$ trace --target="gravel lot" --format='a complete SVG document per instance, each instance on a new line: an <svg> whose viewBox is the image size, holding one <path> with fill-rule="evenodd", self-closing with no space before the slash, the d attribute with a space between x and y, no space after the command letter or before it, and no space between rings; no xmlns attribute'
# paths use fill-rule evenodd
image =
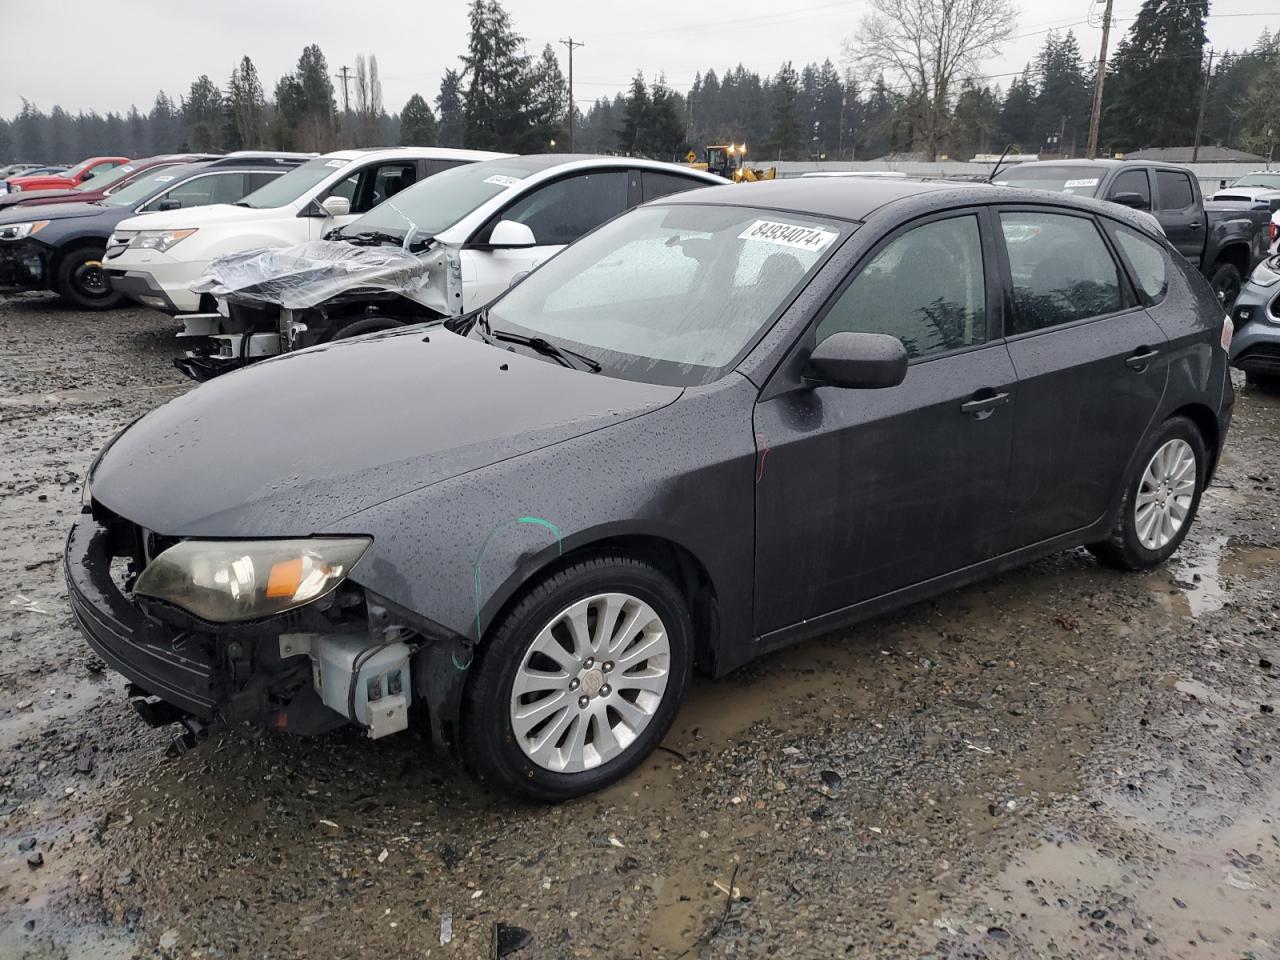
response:
<svg viewBox="0 0 1280 960"><path fill-rule="evenodd" d="M775 654L718 683L699 683L664 746L632 778L602 794L553 808L520 807L487 795L408 734L371 744L349 733L309 741L226 731L187 755L166 759L167 733L145 728L122 700L123 680L102 668L72 626L58 560L91 454L123 424L188 387L172 367L175 323L141 310L86 315L36 294L0 300L0 577L0 957L407 958L1036 957L1280 957L1280 718L1280 533L1277 529L1280 398L1241 389L1226 459L1176 562L1147 576L1102 570L1082 551L1070 552L852 630Z"/></svg>

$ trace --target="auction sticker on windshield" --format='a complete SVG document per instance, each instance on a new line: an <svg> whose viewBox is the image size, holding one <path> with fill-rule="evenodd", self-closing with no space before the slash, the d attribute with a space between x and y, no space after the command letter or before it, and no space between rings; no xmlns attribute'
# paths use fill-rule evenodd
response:
<svg viewBox="0 0 1280 960"><path fill-rule="evenodd" d="M761 241L787 247L815 252L823 249L838 237L835 232L818 228L764 220L757 220L737 237L740 239Z"/></svg>
<svg viewBox="0 0 1280 960"><path fill-rule="evenodd" d="M501 175L494 175L485 179L484 183L487 183L504 186L512 186L521 182L522 178L518 178Z"/></svg>
<svg viewBox="0 0 1280 960"><path fill-rule="evenodd" d="M1064 189L1068 189L1090 187L1096 187L1099 182L1099 178L1087 178L1083 179L1075 179L1067 180L1064 185Z"/></svg>

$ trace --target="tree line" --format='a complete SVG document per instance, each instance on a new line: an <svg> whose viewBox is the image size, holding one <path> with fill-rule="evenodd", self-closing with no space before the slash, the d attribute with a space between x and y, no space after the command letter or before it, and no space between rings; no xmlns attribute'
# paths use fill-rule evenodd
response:
<svg viewBox="0 0 1280 960"><path fill-rule="evenodd" d="M873 0L854 40L843 45L840 70L830 59L798 67L788 60L766 76L739 65L698 72L686 92L638 70L628 89L579 107L572 105L557 53L550 44L534 56L499 0L471 0L467 49L445 74L434 99L416 93L395 113L384 108L376 55L358 56L339 93L332 70L318 45L305 46L294 69L277 79L269 93L250 57L242 58L222 85L202 74L176 99L161 90L148 111L70 113L55 105L47 114L28 99L15 117L0 120L0 161L67 161L86 156L264 148L322 152L340 147L399 144L535 152L567 148L569 111L573 111L576 150L675 159L708 143L748 143L756 159L872 159L893 153L959 159L1002 150L1080 156L1086 148L1096 71L1072 32L1049 31L1035 59L1008 79L976 73L1013 35L1016 13L1010 1ZM1210 0L1146 0L1108 62L1100 134L1101 155L1151 146L1190 146L1195 135L1202 92L1206 94L1201 141L1270 155L1280 134L1280 38L1264 30L1250 50L1216 52L1210 69L1205 28Z"/></svg>

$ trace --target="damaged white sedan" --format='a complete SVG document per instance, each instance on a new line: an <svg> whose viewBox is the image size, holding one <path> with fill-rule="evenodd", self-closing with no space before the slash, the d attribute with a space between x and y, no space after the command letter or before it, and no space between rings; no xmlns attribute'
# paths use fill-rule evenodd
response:
<svg viewBox="0 0 1280 960"><path fill-rule="evenodd" d="M188 376L199 381L275 354L427 320L459 316L484 306L523 276L575 240L633 206L663 196L724 181L715 176L686 167L641 159L552 154L505 158L453 168L416 184L320 240L282 249L248 251L216 260L191 289L217 298L218 312L186 316L182 337L195 344L175 363Z"/></svg>

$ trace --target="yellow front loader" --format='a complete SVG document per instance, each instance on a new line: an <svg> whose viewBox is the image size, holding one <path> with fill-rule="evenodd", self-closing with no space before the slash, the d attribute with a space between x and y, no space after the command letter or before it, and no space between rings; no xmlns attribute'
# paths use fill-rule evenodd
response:
<svg viewBox="0 0 1280 960"><path fill-rule="evenodd" d="M705 170L734 182L754 182L764 180L773 180L776 176L776 167L762 168L749 167L746 163L747 147L745 143L738 145L730 144L709 145L704 148L704 156L701 161L692 149L686 157L687 163L696 169Z"/></svg>

